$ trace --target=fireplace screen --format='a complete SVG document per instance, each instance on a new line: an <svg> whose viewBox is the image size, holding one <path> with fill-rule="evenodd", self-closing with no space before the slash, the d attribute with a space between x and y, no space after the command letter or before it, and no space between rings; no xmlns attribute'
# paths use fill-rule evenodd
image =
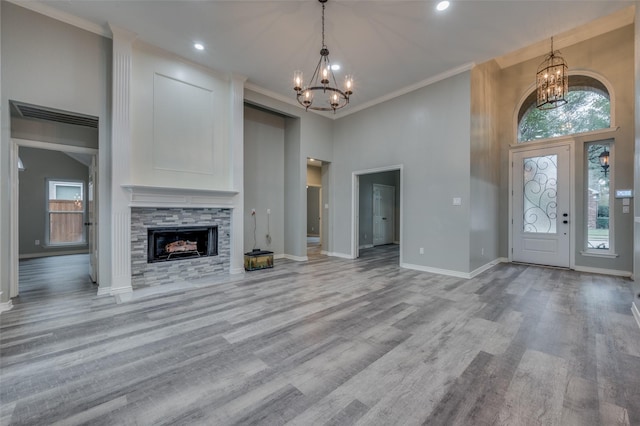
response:
<svg viewBox="0 0 640 426"><path fill-rule="evenodd" d="M213 256L217 256L217 226L211 227L183 227L161 228L148 228L148 263L177 260L194 257Z"/></svg>

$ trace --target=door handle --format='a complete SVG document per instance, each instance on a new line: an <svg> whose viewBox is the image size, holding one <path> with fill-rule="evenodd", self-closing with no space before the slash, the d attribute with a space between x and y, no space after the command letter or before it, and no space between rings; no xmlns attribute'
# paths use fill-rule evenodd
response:
<svg viewBox="0 0 640 426"><path fill-rule="evenodd" d="M563 217L568 217L568 213L563 213Z"/></svg>
<svg viewBox="0 0 640 426"><path fill-rule="evenodd" d="M387 220L387 218L385 217L383 217L382 220Z"/></svg>
<svg viewBox="0 0 640 426"><path fill-rule="evenodd" d="M94 224L90 222L86 222L85 221L84 226L90 226Z"/></svg>
<svg viewBox="0 0 640 426"><path fill-rule="evenodd" d="M568 224L569 223L568 220L563 220L563 224Z"/></svg>

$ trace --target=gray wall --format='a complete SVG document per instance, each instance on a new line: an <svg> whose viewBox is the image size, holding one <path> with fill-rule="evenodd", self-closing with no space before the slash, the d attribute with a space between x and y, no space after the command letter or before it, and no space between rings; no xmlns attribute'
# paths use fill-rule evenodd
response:
<svg viewBox="0 0 640 426"><path fill-rule="evenodd" d="M11 187L9 172L11 165L9 161L10 120L8 107L10 99L43 106L95 116L99 117L99 165L104 174L110 169L108 124L110 119L111 40L36 13L3 0L0 4L1 12L1 100L0 187L0 204L2 212L0 216L0 280L2 291L2 302L9 299L9 273L8 254L10 249L9 193L7 189ZM108 179L103 179L99 184L99 216L109 218L109 192ZM101 237L99 242L101 253L109 253L110 239L109 220L98 223ZM110 267L100 268L99 282L110 282Z"/></svg>
<svg viewBox="0 0 640 426"><path fill-rule="evenodd" d="M350 227L353 172L403 164L403 233L400 237L404 263L414 266L468 272L469 235L470 91L470 73L465 72L370 108L336 120L334 130L334 161L332 165L334 181L333 214L341 220L335 220L333 230L334 252L350 254L352 233ZM462 197L462 206L452 206L452 197ZM425 249L425 255L418 254L421 247Z"/></svg>
<svg viewBox="0 0 640 426"><path fill-rule="evenodd" d="M393 240L398 242L400 215L400 171L390 171L384 172L361 175L359 179L359 247L370 246L373 244L373 208L372 204L373 196L373 184L380 184L395 187L394 214L394 235Z"/></svg>
<svg viewBox="0 0 640 426"><path fill-rule="evenodd" d="M245 107L244 112L244 246L244 252L252 250L254 246L254 221L251 215L251 209L256 208L256 248L272 251L277 255L284 254L284 157L285 135L285 118L275 114L249 107ZM266 237L268 228L271 236L271 242ZM267 209L270 209L271 214L267 216Z"/></svg>
<svg viewBox="0 0 640 426"><path fill-rule="evenodd" d="M82 126L59 123L42 120L28 119L17 117L11 117L11 137L21 139L34 140L51 143L98 149L98 129Z"/></svg>
<svg viewBox="0 0 640 426"><path fill-rule="evenodd" d="M620 127L615 133L615 150L612 166L615 188L633 188L635 127L634 118L634 26L630 25L583 42L563 48L562 53L571 70L588 70L604 76L613 86L613 102L612 107L615 111L615 126ZM579 266L629 272L633 271L633 213L622 214L622 199L614 199L615 250L619 256L613 259L585 256L580 253L584 249L585 221L584 195L585 191L584 174L584 143L593 140L606 139L610 136L576 136L574 157L575 171L575 197L576 209L573 213L576 231L575 240L575 265ZM514 110L518 107L517 102L530 89L538 66L543 58L536 58L499 71L498 76L501 86L499 108L499 132L501 155L500 198L501 202L500 211L501 222L500 252L503 257L508 257L508 217L509 189L508 172L509 144L516 144L514 126Z"/></svg>
<svg viewBox="0 0 640 426"><path fill-rule="evenodd" d="M333 158L332 141L332 120L314 113L306 112L302 109L247 89L245 93L245 100L249 103L274 111L287 117L285 121L284 178L284 202L285 206L284 253L294 258L303 259L307 256L306 237L306 164L309 157L327 162L331 162ZM328 204L332 202L327 197L332 192L333 179L330 175L324 176L324 165L322 178L323 196ZM323 216L323 232L331 227L333 213ZM323 250L331 252L332 242L332 234L324 241ZM332 170L327 165L326 170Z"/></svg>
<svg viewBox="0 0 640 426"><path fill-rule="evenodd" d="M474 67L471 73L471 107L470 182L471 187L470 196L470 238L469 271L473 271L500 257L499 240L501 226L500 219L500 144L498 136L497 115L497 75L499 68L493 60L484 64Z"/></svg>
<svg viewBox="0 0 640 426"><path fill-rule="evenodd" d="M25 257L48 256L63 252L73 251L88 252L87 244L60 247L45 247L46 235L46 179L79 180L85 182L85 201L89 170L87 166L73 159L62 152L53 151L23 147L19 149L19 154L27 170L19 172L19 255ZM39 240L41 245L35 246L35 240Z"/></svg>

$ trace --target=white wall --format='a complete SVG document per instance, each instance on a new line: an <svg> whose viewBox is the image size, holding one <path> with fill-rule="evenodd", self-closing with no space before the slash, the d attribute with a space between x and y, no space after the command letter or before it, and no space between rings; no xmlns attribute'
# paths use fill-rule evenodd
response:
<svg viewBox="0 0 640 426"><path fill-rule="evenodd" d="M341 220L335 220L332 234L335 252L349 255L353 233L351 229L352 172L403 164L403 234L400 239L406 266L440 269L468 273L469 232L470 92L470 72L465 72L376 106L336 120L334 131L334 160L332 164L334 181L333 215ZM452 206L452 197L462 197L462 206ZM421 247L425 249L425 255L418 254Z"/></svg>
<svg viewBox="0 0 640 426"><path fill-rule="evenodd" d="M10 229L9 208L10 168L14 166L9 161L10 121L8 105L10 99L99 117L99 166L104 171L110 170L109 151L110 88L111 40L46 17L3 0L0 4L1 12L2 65L1 76L1 111L0 176L0 205L3 213L0 217L0 279L3 303L9 296L9 275ZM100 217L109 218L109 188L107 178L99 181ZM101 232L100 249L104 256L101 261L108 263L110 229L108 220L100 220L98 225ZM109 267L100 269L99 281L110 281Z"/></svg>
<svg viewBox="0 0 640 426"><path fill-rule="evenodd" d="M254 247L254 220L251 214L252 209L256 209L256 248L272 251L276 255L284 255L284 144L285 118L281 116L250 107L245 107L244 116L244 227L244 252L251 251ZM271 236L271 242L266 239L267 231Z"/></svg>
<svg viewBox="0 0 640 426"><path fill-rule="evenodd" d="M230 109L229 111L230 85L228 78L213 71L182 60L178 57L142 43L135 43L133 54L132 89L132 145L131 170L132 184L154 186L198 189L231 190L231 174L229 126Z"/></svg>

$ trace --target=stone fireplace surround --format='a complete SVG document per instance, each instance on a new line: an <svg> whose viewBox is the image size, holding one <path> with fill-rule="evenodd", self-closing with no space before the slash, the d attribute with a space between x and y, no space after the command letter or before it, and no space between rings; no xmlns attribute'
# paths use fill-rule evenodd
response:
<svg viewBox="0 0 640 426"><path fill-rule="evenodd" d="M222 274L228 274L230 265L230 232L231 210L226 208L150 208L132 208L131 215L131 272L133 289L149 286L172 283ZM167 262L155 263L148 263L148 228L169 227L186 227L189 226L218 226L218 256L194 257Z"/></svg>
<svg viewBox="0 0 640 426"><path fill-rule="evenodd" d="M203 278L230 274L232 250L232 219L234 204L233 199L237 192L233 191L206 191L171 188L128 186L124 188L130 192L131 232L131 286L132 290L165 284L173 284ZM195 226L218 226L218 256L197 257L168 262L148 263L148 229L162 227L192 227Z"/></svg>

